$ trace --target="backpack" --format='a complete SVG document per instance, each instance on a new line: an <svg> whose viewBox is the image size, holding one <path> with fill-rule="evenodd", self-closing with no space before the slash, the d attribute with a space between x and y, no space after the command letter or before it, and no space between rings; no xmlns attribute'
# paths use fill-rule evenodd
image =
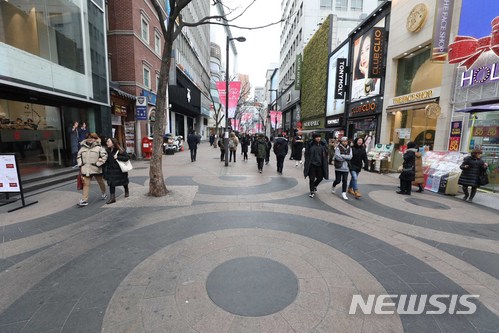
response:
<svg viewBox="0 0 499 333"><path fill-rule="evenodd" d="M235 140L231 139L229 141L229 148L231 149L236 148Z"/></svg>
<svg viewBox="0 0 499 333"><path fill-rule="evenodd" d="M258 142L257 143L257 157L265 157L266 155L266 143Z"/></svg>

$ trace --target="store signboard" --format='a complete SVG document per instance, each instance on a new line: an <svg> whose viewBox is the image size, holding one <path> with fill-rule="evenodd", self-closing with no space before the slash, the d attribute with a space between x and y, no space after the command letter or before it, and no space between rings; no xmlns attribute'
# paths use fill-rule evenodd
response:
<svg viewBox="0 0 499 333"><path fill-rule="evenodd" d="M352 86L350 95L352 101L363 99L380 93L381 79L383 75L383 64L384 62L383 53L385 35L384 33L385 19L381 19L375 26L354 41L353 68Z"/></svg>
<svg viewBox="0 0 499 333"><path fill-rule="evenodd" d="M447 55L450 36L451 25L453 9L454 5L454 0L437 0L436 7L436 11L433 35L432 46L432 53L431 60L434 61L443 62L447 60Z"/></svg>
<svg viewBox="0 0 499 333"><path fill-rule="evenodd" d="M350 43L346 43L331 54L329 58L328 69L327 94L326 109L326 117L342 114L345 112L345 101L346 93L348 90L347 83L348 73L347 68L348 64Z"/></svg>
<svg viewBox="0 0 499 333"><path fill-rule="evenodd" d="M136 120L147 120L147 97L145 96L137 96L136 101Z"/></svg>

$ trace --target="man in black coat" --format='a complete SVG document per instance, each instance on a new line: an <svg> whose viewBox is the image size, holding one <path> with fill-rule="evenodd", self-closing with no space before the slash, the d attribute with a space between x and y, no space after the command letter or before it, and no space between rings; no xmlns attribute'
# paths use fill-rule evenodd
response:
<svg viewBox="0 0 499 333"><path fill-rule="evenodd" d="M402 172L399 177L400 181L400 190L395 192L399 194L411 195L412 182L415 180L415 153L414 149L417 145L411 141L407 145L407 149L403 156Z"/></svg>
<svg viewBox="0 0 499 333"><path fill-rule="evenodd" d="M277 172L282 175L284 161L286 154L287 156L288 150L288 140L283 137L280 133L276 139L275 138L273 149L276 156L277 166Z"/></svg>
<svg viewBox="0 0 499 333"><path fill-rule="evenodd" d="M309 197L314 198L317 187L323 179L329 179L328 151L326 146L326 142L321 140L321 135L318 133L314 133L311 140L306 144L305 155L304 176L309 178L309 184L310 192Z"/></svg>
<svg viewBox="0 0 499 333"><path fill-rule="evenodd" d="M196 134L194 130L192 130L188 135L187 137L187 141L189 148L190 151L191 161L192 162L196 161L197 149L197 147L200 142L199 136Z"/></svg>

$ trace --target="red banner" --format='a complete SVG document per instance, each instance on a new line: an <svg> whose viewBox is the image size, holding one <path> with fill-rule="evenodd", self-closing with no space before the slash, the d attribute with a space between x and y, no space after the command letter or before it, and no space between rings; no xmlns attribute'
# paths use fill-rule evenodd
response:
<svg viewBox="0 0 499 333"><path fill-rule="evenodd" d="M478 137L497 137L499 132L499 126L478 126L473 128L473 136Z"/></svg>
<svg viewBox="0 0 499 333"><path fill-rule="evenodd" d="M274 129L278 129L282 127L281 125L282 121L282 112L280 111L270 111L270 113L271 127Z"/></svg>
<svg viewBox="0 0 499 333"><path fill-rule="evenodd" d="M237 109L237 104L239 99L241 86L241 82L233 81L229 83L229 97L228 118L234 118L236 109ZM221 104L226 107L226 81L220 81L216 83L216 85L218 91Z"/></svg>

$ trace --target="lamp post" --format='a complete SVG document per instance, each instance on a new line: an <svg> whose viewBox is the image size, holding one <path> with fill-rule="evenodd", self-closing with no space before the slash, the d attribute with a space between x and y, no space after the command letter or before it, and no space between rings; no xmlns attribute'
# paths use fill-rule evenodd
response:
<svg viewBox="0 0 499 333"><path fill-rule="evenodd" d="M231 40L235 40L239 42L245 42L247 38L243 37L230 38L228 35L226 38L226 87L225 120L225 133L224 137L225 153L225 166L228 166L229 144L229 129L228 131L229 123L228 115L229 101L229 44Z"/></svg>

